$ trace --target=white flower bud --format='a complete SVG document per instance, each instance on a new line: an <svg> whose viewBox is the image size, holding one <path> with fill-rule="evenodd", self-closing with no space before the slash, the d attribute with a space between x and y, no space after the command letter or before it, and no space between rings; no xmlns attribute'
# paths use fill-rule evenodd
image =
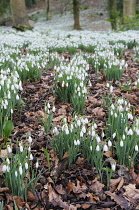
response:
<svg viewBox="0 0 139 210"><path fill-rule="evenodd" d="M116 136L116 133L113 133L112 138L113 136L113 140Z"/></svg>
<svg viewBox="0 0 139 210"><path fill-rule="evenodd" d="M19 176L18 175L17 171L15 171L15 177Z"/></svg>
<svg viewBox="0 0 139 210"><path fill-rule="evenodd" d="M52 112L55 112L56 110L55 106L52 107Z"/></svg>
<svg viewBox="0 0 139 210"><path fill-rule="evenodd" d="M9 146L11 145L7 145L7 149L8 153L11 153L12 151L11 147Z"/></svg>
<svg viewBox="0 0 139 210"><path fill-rule="evenodd" d="M92 146L91 144L90 149L92 152Z"/></svg>
<svg viewBox="0 0 139 210"><path fill-rule="evenodd" d="M116 169L116 164L112 164L112 165L111 167L114 172Z"/></svg>
<svg viewBox="0 0 139 210"><path fill-rule="evenodd" d="M108 146L111 147L112 145L112 143L109 139L108 144Z"/></svg>
<svg viewBox="0 0 139 210"><path fill-rule="evenodd" d="M31 154L30 153L29 160L33 160L33 155Z"/></svg>
<svg viewBox="0 0 139 210"><path fill-rule="evenodd" d="M23 152L23 147L24 146L20 145L20 152Z"/></svg>
<svg viewBox="0 0 139 210"><path fill-rule="evenodd" d="M25 162L25 167L26 171L28 168L28 164L29 163Z"/></svg>
<svg viewBox="0 0 139 210"><path fill-rule="evenodd" d="M30 143L32 143L32 138L33 137L29 136L28 141Z"/></svg>
<svg viewBox="0 0 139 210"><path fill-rule="evenodd" d="M124 145L123 141L121 139L120 143L120 147L123 147Z"/></svg>
<svg viewBox="0 0 139 210"><path fill-rule="evenodd" d="M36 168L40 167L39 166L38 160L36 163Z"/></svg>
<svg viewBox="0 0 139 210"><path fill-rule="evenodd" d="M21 164L20 163L19 170L20 175L22 175L23 172Z"/></svg>
<svg viewBox="0 0 139 210"><path fill-rule="evenodd" d="M8 171L7 170L7 165L3 165L2 170L4 172Z"/></svg>
<svg viewBox="0 0 139 210"><path fill-rule="evenodd" d="M100 146L98 144L96 147L96 151L100 151Z"/></svg>
<svg viewBox="0 0 139 210"><path fill-rule="evenodd" d="M105 144L103 148L103 151L107 152L108 150L108 146Z"/></svg>
<svg viewBox="0 0 139 210"><path fill-rule="evenodd" d="M83 133L81 129L80 136L81 137L83 137Z"/></svg>
<svg viewBox="0 0 139 210"><path fill-rule="evenodd" d="M138 153L139 147L138 149L138 145L135 145L135 151L137 151Z"/></svg>

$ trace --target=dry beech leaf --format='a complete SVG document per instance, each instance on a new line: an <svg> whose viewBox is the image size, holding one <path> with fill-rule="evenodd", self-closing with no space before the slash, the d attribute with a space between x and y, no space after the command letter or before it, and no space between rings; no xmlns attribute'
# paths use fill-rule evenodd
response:
<svg viewBox="0 0 139 210"><path fill-rule="evenodd" d="M125 193L123 195L128 201L133 202L137 201L139 198L139 189L136 189L135 185L136 186L135 184L129 184L129 185L122 187L125 189Z"/></svg>
<svg viewBox="0 0 139 210"><path fill-rule="evenodd" d="M43 111L39 110L37 113L39 116L44 117L45 113Z"/></svg>
<svg viewBox="0 0 139 210"><path fill-rule="evenodd" d="M66 116L67 113L65 108L61 108L59 109L58 110L58 115L62 115Z"/></svg>
<svg viewBox="0 0 139 210"><path fill-rule="evenodd" d="M99 107L97 107L92 110L92 111L96 117L99 117L97 118L102 119L105 115L106 117L106 113L105 113L103 108Z"/></svg>
<svg viewBox="0 0 139 210"><path fill-rule="evenodd" d="M56 122L62 121L60 120L63 119L63 115L60 115L60 116L53 118L54 119L51 121Z"/></svg>
<svg viewBox="0 0 139 210"><path fill-rule="evenodd" d="M8 187L2 187L4 188L0 188L0 193L7 192L10 190Z"/></svg>
<svg viewBox="0 0 139 210"><path fill-rule="evenodd" d="M82 209L88 209L91 205L92 204L85 203L81 205L82 207Z"/></svg>
<svg viewBox="0 0 139 210"><path fill-rule="evenodd" d="M50 183L48 187L48 192L49 202L53 204L51 205L55 206L53 207L58 206L64 209L67 207L69 207L67 203L62 201L62 199L60 195L56 193L54 189L52 187Z"/></svg>
<svg viewBox="0 0 139 210"><path fill-rule="evenodd" d="M110 191L106 191L105 194L111 197L111 199L113 199L117 204L121 206L121 208L126 209L130 208L129 207L129 204L127 200L120 195L116 195L115 193L111 193Z"/></svg>
<svg viewBox="0 0 139 210"><path fill-rule="evenodd" d="M96 179L92 180L92 184L90 186L91 191L97 193L101 192L104 186L104 184L100 183L97 179L96 177Z"/></svg>
<svg viewBox="0 0 139 210"><path fill-rule="evenodd" d="M28 191L27 194L27 199L30 201L36 201L36 199L34 195L31 191Z"/></svg>
<svg viewBox="0 0 139 210"><path fill-rule="evenodd" d="M62 195L66 194L65 190L63 188L62 184L58 185L55 187L55 189L58 193Z"/></svg>
<svg viewBox="0 0 139 210"><path fill-rule="evenodd" d="M91 202L95 203L100 200L98 196L92 193L88 193L87 195L89 203L90 202Z"/></svg>
<svg viewBox="0 0 139 210"><path fill-rule="evenodd" d="M73 189L75 185L74 183L70 182L69 181L66 188L68 193L68 194L73 191Z"/></svg>
<svg viewBox="0 0 139 210"><path fill-rule="evenodd" d="M121 177L120 177L116 179L110 179L110 191L115 191L117 189L118 191L119 187L118 187L121 181L121 180L125 180Z"/></svg>
<svg viewBox="0 0 139 210"><path fill-rule="evenodd" d="M25 203L21 197L17 196L13 196L13 200L15 200L16 204L17 205L19 209L24 207L25 205Z"/></svg>

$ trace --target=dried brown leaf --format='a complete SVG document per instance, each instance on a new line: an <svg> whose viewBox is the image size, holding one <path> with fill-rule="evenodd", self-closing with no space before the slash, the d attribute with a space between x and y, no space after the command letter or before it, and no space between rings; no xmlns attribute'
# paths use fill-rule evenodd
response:
<svg viewBox="0 0 139 210"><path fill-rule="evenodd" d="M58 195L52 187L50 183L48 187L48 192L49 202L53 204L51 205L55 206L53 207L58 206L64 209L64 208L69 207L67 203L62 201L62 199L60 195Z"/></svg>
<svg viewBox="0 0 139 210"><path fill-rule="evenodd" d="M117 188L118 185L119 187L119 184L123 178L121 177L120 177L116 179L110 179L110 189L111 191L115 191Z"/></svg>
<svg viewBox="0 0 139 210"><path fill-rule="evenodd" d="M139 189L136 189L136 185L134 184L129 184L129 185L122 187L125 189L125 193L123 195L128 201L133 202L137 201L139 198Z"/></svg>
<svg viewBox="0 0 139 210"><path fill-rule="evenodd" d="M85 203L81 205L82 207L82 209L88 209L91 205L92 204Z"/></svg>
<svg viewBox="0 0 139 210"><path fill-rule="evenodd" d="M94 115L100 119L104 118L106 115L106 113L105 113L103 108L99 107L97 107L92 110L92 111Z"/></svg>
<svg viewBox="0 0 139 210"><path fill-rule="evenodd" d="M0 193L7 192L10 190L8 187L2 187L4 188L0 188Z"/></svg>
<svg viewBox="0 0 139 210"><path fill-rule="evenodd" d="M31 191L28 191L27 194L27 199L30 201L35 201L36 199L34 195Z"/></svg>
<svg viewBox="0 0 139 210"><path fill-rule="evenodd" d="M101 183L96 179L95 178L92 182L92 183L90 187L91 191L97 193L101 192L104 186L105 185Z"/></svg>
<svg viewBox="0 0 139 210"><path fill-rule="evenodd" d="M19 209L24 207L25 205L25 203L21 197L17 196L13 196L13 200L15 201L17 206Z"/></svg>
<svg viewBox="0 0 139 210"><path fill-rule="evenodd" d="M117 204L121 206L121 208L126 209L128 209L129 205L128 201L120 195L116 195L115 193L111 193L110 191L106 191L105 194L111 197L111 199L113 199Z"/></svg>
<svg viewBox="0 0 139 210"><path fill-rule="evenodd" d="M51 121L56 122L62 121L60 120L63 119L63 115L60 115L60 116L53 118L54 119Z"/></svg>
<svg viewBox="0 0 139 210"><path fill-rule="evenodd" d="M58 185L55 187L55 189L60 195L62 195L66 194L66 192L63 188L62 184Z"/></svg>

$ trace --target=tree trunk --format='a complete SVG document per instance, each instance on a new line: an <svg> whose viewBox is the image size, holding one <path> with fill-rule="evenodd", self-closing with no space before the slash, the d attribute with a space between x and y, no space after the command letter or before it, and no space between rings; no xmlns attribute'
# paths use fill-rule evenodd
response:
<svg viewBox="0 0 139 210"><path fill-rule="evenodd" d="M108 0L109 15L111 23L112 29L115 30L117 29L117 1L115 0Z"/></svg>
<svg viewBox="0 0 139 210"><path fill-rule="evenodd" d="M123 0L123 14L124 18L126 16L133 16L135 14L136 10L136 0Z"/></svg>
<svg viewBox="0 0 139 210"><path fill-rule="evenodd" d="M79 0L73 0L73 8L74 22L74 29L79 30L81 29L80 25L79 14L80 11L79 6Z"/></svg>
<svg viewBox="0 0 139 210"><path fill-rule="evenodd" d="M13 25L16 29L17 28L24 26L29 26L29 23L27 13L25 4L25 0L11 0L11 5L12 15Z"/></svg>
<svg viewBox="0 0 139 210"><path fill-rule="evenodd" d="M45 0L46 4L46 19L49 20L50 20L50 0Z"/></svg>

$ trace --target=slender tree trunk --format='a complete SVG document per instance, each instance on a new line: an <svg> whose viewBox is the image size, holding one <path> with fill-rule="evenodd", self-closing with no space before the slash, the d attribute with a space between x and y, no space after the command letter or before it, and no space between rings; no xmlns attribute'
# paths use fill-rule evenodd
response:
<svg viewBox="0 0 139 210"><path fill-rule="evenodd" d="M12 12L13 26L17 28L18 27L25 26L29 26L29 23L27 13L25 4L25 0L11 0L11 8Z"/></svg>
<svg viewBox="0 0 139 210"><path fill-rule="evenodd" d="M73 0L73 8L74 22L74 29L79 30L81 29L80 25L79 14L80 11L79 6L79 0Z"/></svg>
<svg viewBox="0 0 139 210"><path fill-rule="evenodd" d="M49 20L50 20L50 0L45 0L46 4L46 19Z"/></svg>
<svg viewBox="0 0 139 210"><path fill-rule="evenodd" d="M123 0L123 14L124 18L126 16L133 16L135 14L136 10L136 0Z"/></svg>
<svg viewBox="0 0 139 210"><path fill-rule="evenodd" d="M112 29L115 30L117 29L117 1L115 0L108 0L109 15L111 22Z"/></svg>

